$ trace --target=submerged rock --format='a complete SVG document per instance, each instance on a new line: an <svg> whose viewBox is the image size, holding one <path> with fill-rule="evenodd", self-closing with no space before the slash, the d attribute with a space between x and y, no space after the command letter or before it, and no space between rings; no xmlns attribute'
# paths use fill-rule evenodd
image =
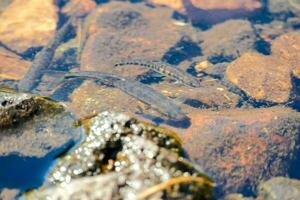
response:
<svg viewBox="0 0 300 200"><path fill-rule="evenodd" d="M105 72L113 71L114 64L124 60L133 59L139 59L148 58L156 60L160 60L168 50L176 44L186 33L190 26L180 26L175 24L172 19L173 11L165 7L153 8L142 3L138 4L133 4L122 2L111 2L98 8L87 17L85 24L85 33L86 37L82 37L86 40L81 57L81 70L93 70Z"/></svg>
<svg viewBox="0 0 300 200"><path fill-rule="evenodd" d="M0 61L1 59L0 68L0 79L20 80L22 78L29 68L31 64L32 63L23 59L19 56L9 51L2 48L0 48Z"/></svg>
<svg viewBox="0 0 300 200"><path fill-rule="evenodd" d="M253 193L261 180L265 180L273 176L286 175L296 156L298 148L300 114L288 108L280 107L273 107L264 109L235 110L231 109L217 112L207 111L198 111L188 115L191 119L192 126L184 131L182 135L184 147L189 156L197 162L216 182L218 188L219 194L227 194L236 192Z"/></svg>
<svg viewBox="0 0 300 200"><path fill-rule="evenodd" d="M75 126L75 117L70 112L66 111L64 107L58 103L46 98L32 95L33 94L21 93L16 93L13 91L6 89L0 89L0 156L5 156L13 154L35 157L42 157L54 150L58 149L63 146L65 148L69 147L69 146L80 138L81 128Z"/></svg>
<svg viewBox="0 0 300 200"><path fill-rule="evenodd" d="M18 195L19 195L20 191L15 189L10 189L4 188L6 189L0 189L0 199L3 200L8 200L17 199Z"/></svg>
<svg viewBox="0 0 300 200"><path fill-rule="evenodd" d="M25 51L31 47L39 47L45 45L48 41L53 35L56 29L57 17L56 11L57 11L53 1L51 0L46 0L42 3L38 0L30 0L26 1L20 0L15 0L0 14L0 41L10 48L20 53Z"/></svg>
<svg viewBox="0 0 300 200"><path fill-rule="evenodd" d="M253 52L245 53L239 58L228 65L226 72L226 76L229 81L236 85L244 91L250 96L257 100L269 101L279 103L283 103L296 98L299 94L295 94L295 98L291 95L292 89L292 78L291 74L299 78L300 76L300 58L299 60L300 47L298 44L300 41L300 32L294 31L282 35L273 41L271 46L272 54L268 56Z"/></svg>
<svg viewBox="0 0 300 200"><path fill-rule="evenodd" d="M267 181L260 183L258 190L258 200L295 200L300 199L300 182L299 180L291 179L283 177L276 177Z"/></svg>
<svg viewBox="0 0 300 200"><path fill-rule="evenodd" d="M95 1L91 0L87 0L83 1L79 0L71 0L63 7L62 12L63 13L67 15L72 16L80 17L85 16L94 10L96 7L97 6Z"/></svg>
<svg viewBox="0 0 300 200"><path fill-rule="evenodd" d="M228 19L237 18L244 18L253 15L263 7L262 3L258 0L229 0L225 1L221 0L149 0L147 1L157 5L162 5L167 6L188 17L195 23L207 26L208 25L219 23Z"/></svg>
<svg viewBox="0 0 300 200"><path fill-rule="evenodd" d="M230 61L237 58L242 54L253 49L254 45L256 41L256 36L250 22L246 20L229 20L225 22L214 26L210 29L204 32L201 37L203 41L201 47L203 50L203 54L211 58L215 57L219 57L225 61Z"/></svg>
<svg viewBox="0 0 300 200"><path fill-rule="evenodd" d="M88 132L84 141L69 154L61 158L50 174L45 185L61 183L66 187L76 186L82 179L82 184L96 181L99 185L103 184L103 180L110 176L110 187L103 188L103 191L92 191L92 196L102 194L106 190L109 199L142 199L155 197L159 199L163 196L170 198L205 199L212 199L211 189L212 183L209 178L202 174L200 168L189 162L183 155L180 140L175 133L162 128L139 122L122 114L104 112L89 119L84 120L83 123ZM83 189L77 188L75 193L83 190L83 195L86 185ZM33 192L39 194L43 195L43 191L37 191ZM45 192L50 197L56 194ZM99 196L100 199L104 198Z"/></svg>
<svg viewBox="0 0 300 200"><path fill-rule="evenodd" d="M288 15L291 13L295 14L295 15L299 16L300 6L300 2L297 0L269 0L268 3L268 9L271 13L276 14L284 14Z"/></svg>
<svg viewBox="0 0 300 200"><path fill-rule="evenodd" d="M226 76L229 81L236 85L250 96L257 100L262 100L274 102L281 103L288 101L290 97L292 86L290 75L290 67L288 63L283 63L277 58L269 56L265 56L261 54L252 52L254 53L245 53L238 59L229 64L226 71Z"/></svg>
<svg viewBox="0 0 300 200"><path fill-rule="evenodd" d="M273 56L278 58L284 63L288 64L294 76L295 76L300 79L300 56L299 58L300 52L300 44L299 46L300 40L300 31L294 31L284 34L277 38L276 39L272 44L272 54Z"/></svg>
<svg viewBox="0 0 300 200"><path fill-rule="evenodd" d="M193 22L201 24L201 25L214 24L222 22L228 19L237 18L244 18L249 16L254 15L259 12L259 11L263 6L260 0L229 0L225 1L221 0L183 0L185 8L188 16Z"/></svg>

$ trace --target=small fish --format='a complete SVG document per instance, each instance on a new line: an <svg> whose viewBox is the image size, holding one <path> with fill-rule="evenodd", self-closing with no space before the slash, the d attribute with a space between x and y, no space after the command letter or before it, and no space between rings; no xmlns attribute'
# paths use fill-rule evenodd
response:
<svg viewBox="0 0 300 200"><path fill-rule="evenodd" d="M164 62L159 61L141 60L128 60L130 61L126 61L115 64L115 67L119 66L128 65L134 65L143 66L151 69L172 79L182 83L182 84L193 87L200 87L200 83L199 80L194 77L181 69L177 67Z"/></svg>
<svg viewBox="0 0 300 200"><path fill-rule="evenodd" d="M28 92L32 91L38 84L44 73L44 71L48 69L51 62L55 53L55 51L63 40L69 29L71 27L73 18L70 18L56 33L55 35L47 45L43 47L43 48L35 57L31 67L27 72L24 77L20 80L17 87L19 91Z"/></svg>
<svg viewBox="0 0 300 200"><path fill-rule="evenodd" d="M180 120L187 118L185 114L181 111L180 107L170 99L150 87L139 82L129 80L122 77L107 73L100 72L94 71L80 71L78 72L68 72L64 75L65 79L76 78L87 78L111 87L115 87L119 89L129 95L152 107L161 113L171 118Z"/></svg>

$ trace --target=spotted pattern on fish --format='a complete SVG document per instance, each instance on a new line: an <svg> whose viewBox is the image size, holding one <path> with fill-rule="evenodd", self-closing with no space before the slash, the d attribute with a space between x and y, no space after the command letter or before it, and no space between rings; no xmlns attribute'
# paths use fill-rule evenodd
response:
<svg viewBox="0 0 300 200"><path fill-rule="evenodd" d="M187 85L193 87L200 87L200 81L194 77L183 70L177 67L161 61L141 60L127 60L129 61L120 62L116 64L115 63L115 67L119 66L130 65L136 65L146 67L151 69L170 78L179 82L185 85Z"/></svg>

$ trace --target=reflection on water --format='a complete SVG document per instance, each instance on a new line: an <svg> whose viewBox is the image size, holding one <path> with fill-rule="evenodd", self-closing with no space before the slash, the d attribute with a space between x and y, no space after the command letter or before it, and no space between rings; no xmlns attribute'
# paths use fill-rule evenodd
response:
<svg viewBox="0 0 300 200"><path fill-rule="evenodd" d="M21 191L26 191L30 189L40 187L43 183L50 168L55 162L56 157L62 153L68 150L73 146L74 146L74 142L70 142L64 146L49 153L43 157L31 157L14 154L7 155L3 156L0 156L0 164L1 162L0 171L0 189L7 188L19 189Z"/></svg>

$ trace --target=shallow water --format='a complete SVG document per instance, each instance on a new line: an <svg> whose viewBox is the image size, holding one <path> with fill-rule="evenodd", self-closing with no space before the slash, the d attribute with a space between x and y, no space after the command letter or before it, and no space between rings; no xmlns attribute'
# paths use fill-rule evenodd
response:
<svg viewBox="0 0 300 200"><path fill-rule="evenodd" d="M288 40L299 42L300 35L297 31L300 27L299 2L290 0L284 3L285 7L271 3L274 1L248 1L244 4L240 1L208 3L204 0L198 2L183 0L180 9L171 3L161 3L138 1L117 2L111 1L95 1L98 7L80 2L87 8L74 7L71 11L63 11L69 2L61 0L55 6L58 10L56 22L58 32L71 15L79 15L57 49L51 49L56 53L48 58L49 66L30 92L49 97L63 103L80 119L106 110L124 113L177 131L186 141L203 133L203 140L210 140L210 136L204 135L210 131L210 122L204 121L212 115L229 112L231 117L238 116L240 109L250 110L260 108L271 108L280 106L300 112L299 99L300 77L297 73L299 61L293 54L299 53L297 43L290 49L282 44L276 49L274 43L283 35L295 32L295 39L288 35ZM0 188L16 188L24 190L40 186L49 167L52 163L53 155L39 159L32 157L22 157L12 154L6 157L0 156ZM28 61L26 69L13 71L8 67L13 61L0 62L0 72L1 84L19 89L17 84L27 71L42 48L48 43L29 45L25 51L19 49L1 31L0 22L0 48L14 55L20 62L16 66L21 65L23 61ZM192 87L184 84L178 77L172 78L168 69L154 71L144 66L131 66L113 67L116 63L134 59L162 61L192 76L199 81L201 87ZM53 83L63 77L68 71L95 71L114 75L125 81L125 86L118 87L115 81L83 77L63 81L53 87ZM135 81L153 89L153 93L148 96L126 85L126 80ZM232 128L230 123L212 118L212 122L224 129L214 131L226 140L228 135L222 131ZM258 120L254 111L245 122L236 132L247 132L251 122L266 123ZM285 173L299 179L298 169L292 165L292 170ZM0 20L9 20L3 14L8 3L3 3L0 16ZM245 184L232 190L236 192L246 191L249 185ZM175 120L170 110L185 116ZM253 57L245 58L249 52L258 52ZM294 149L287 149L288 153L299 155ZM26 173L29 169L36 172L30 176ZM247 194L256 195L252 187ZM7 173L11 170L15 172L14 177ZM289 166L296 159L282 166ZM265 137L256 131L258 137ZM260 71L260 63L268 63L262 66ZM160 98L160 93L168 98ZM53 32L48 41L53 39ZM267 114L261 118L268 118ZM219 123L226 123L222 127ZM41 37L38 33L35 37ZM21 37L20 43L24 42Z"/></svg>

